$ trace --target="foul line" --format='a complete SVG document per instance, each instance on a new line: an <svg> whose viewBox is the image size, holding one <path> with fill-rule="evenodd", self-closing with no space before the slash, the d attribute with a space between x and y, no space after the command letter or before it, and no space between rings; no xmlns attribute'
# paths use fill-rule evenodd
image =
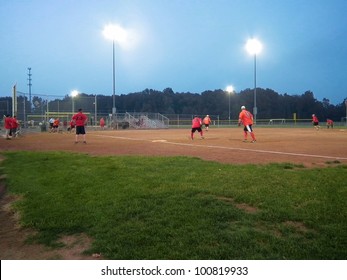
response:
<svg viewBox="0 0 347 280"><path fill-rule="evenodd" d="M343 160L347 160L347 158L345 157L328 156L297 153L283 152L264 150L248 149L242 148L228 147L220 146L204 145L194 144L180 143L161 140L153 140L137 138L122 137L116 136L101 135L95 134L90 134L90 136L94 136L106 138L110 138L126 140L137 141L153 142L158 143L175 145L180 146L199 147L208 148L212 148L230 150L234 150L252 152L265 153L283 155L295 156L308 157L319 158L330 159Z"/></svg>

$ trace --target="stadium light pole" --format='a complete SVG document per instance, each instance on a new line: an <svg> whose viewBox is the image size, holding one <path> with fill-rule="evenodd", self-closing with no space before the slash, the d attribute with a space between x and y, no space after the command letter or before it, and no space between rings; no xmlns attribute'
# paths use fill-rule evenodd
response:
<svg viewBox="0 0 347 280"><path fill-rule="evenodd" d="M49 120L49 100L47 95L46 97L46 118L47 116L46 122L50 121ZM43 108L41 105L41 109L43 115Z"/></svg>
<svg viewBox="0 0 347 280"><path fill-rule="evenodd" d="M97 94L95 94L95 98L94 105L95 113L94 120L95 118L94 122L96 127L97 125Z"/></svg>
<svg viewBox="0 0 347 280"><path fill-rule="evenodd" d="M229 124L230 126L231 115L230 104L231 94L233 94L234 90L234 89L232 85L228 85L230 86L227 86L226 91L228 92L229 100L229 111L228 116Z"/></svg>
<svg viewBox="0 0 347 280"><path fill-rule="evenodd" d="M257 115L257 111L256 88L256 62L257 54L259 54L260 53L262 49L262 45L260 41L256 39L252 38L254 39L249 39L246 44L246 49L250 55L254 55L254 108L253 106L254 123L256 124Z"/></svg>
<svg viewBox="0 0 347 280"><path fill-rule="evenodd" d="M74 98L80 93L76 90L72 90L74 91L71 91L72 107L72 113L73 115L75 111L75 107Z"/></svg>
<svg viewBox="0 0 347 280"><path fill-rule="evenodd" d="M115 53L115 43L125 41L127 35L125 30L121 26L112 24L109 24L104 27L103 32L102 32L105 38L112 41L112 52L113 72L113 89L112 96L113 100L112 111L112 119L114 122L116 111L115 101L116 85L116 80Z"/></svg>

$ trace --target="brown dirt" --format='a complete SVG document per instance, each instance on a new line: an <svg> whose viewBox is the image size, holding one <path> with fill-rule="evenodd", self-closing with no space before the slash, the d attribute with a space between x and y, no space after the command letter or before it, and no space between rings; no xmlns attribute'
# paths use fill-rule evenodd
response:
<svg viewBox="0 0 347 280"><path fill-rule="evenodd" d="M337 129L332 130L324 129L317 131L312 128L292 128L288 129L276 128L255 128L257 143L242 142L243 137L242 128L221 129L212 127L205 135L205 139L201 140L196 132L194 141L190 140L190 129L149 130L87 131L87 144L80 143L74 144L74 134L65 133L61 134L41 133L28 134L18 139L7 140L0 138L0 152L21 150L42 151L68 151L89 154L93 156L133 155L168 156L187 156L198 157L205 160L214 161L231 164L264 164L272 162L302 165L309 168L334 166L341 164L347 164L347 152L345 148L347 140L347 130ZM65 237L61 240L66 246L58 250L52 250L40 245L26 244L26 240L34 232L20 227L14 213L11 209L10 205L15 198L4 193L5 187L0 178L0 259L97 259L102 257L97 253L90 255L84 255L83 251L87 249L91 242L90 238L82 235Z"/></svg>
<svg viewBox="0 0 347 280"><path fill-rule="evenodd" d="M98 259L102 256L95 254L88 255L84 254L85 250L89 249L92 240L87 236L82 234L63 237L57 241L65 245L58 249L53 249L37 244L31 244L26 241L36 233L29 229L20 227L17 215L11 209L11 204L16 198L7 194L0 201L0 226L0 259L5 260L16 260L21 259L40 260L44 259L57 260L89 260Z"/></svg>

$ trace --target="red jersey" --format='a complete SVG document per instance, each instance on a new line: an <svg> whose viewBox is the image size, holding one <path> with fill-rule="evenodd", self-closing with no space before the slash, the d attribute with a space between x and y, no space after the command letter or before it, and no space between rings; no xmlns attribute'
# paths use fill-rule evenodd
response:
<svg viewBox="0 0 347 280"><path fill-rule="evenodd" d="M100 120L100 125L101 127L105 126L105 121L102 117Z"/></svg>
<svg viewBox="0 0 347 280"><path fill-rule="evenodd" d="M53 123L53 126L57 126L58 127L60 122L59 119L55 119Z"/></svg>
<svg viewBox="0 0 347 280"><path fill-rule="evenodd" d="M201 118L197 117L195 117L192 121L192 128L197 128L201 127L202 123L202 122Z"/></svg>
<svg viewBox="0 0 347 280"><path fill-rule="evenodd" d="M250 112L246 110L242 110L239 115L239 123L241 123L242 122L244 126L251 125L253 124L253 116Z"/></svg>
<svg viewBox="0 0 347 280"><path fill-rule="evenodd" d="M16 118L14 116L12 119L12 125L11 123L12 127L13 128L18 128L18 122Z"/></svg>
<svg viewBox="0 0 347 280"><path fill-rule="evenodd" d="M211 123L211 119L210 118L206 116L203 120L203 123L209 125Z"/></svg>
<svg viewBox="0 0 347 280"><path fill-rule="evenodd" d="M318 123L319 121L317 117L318 116L313 115L315 116L312 116L312 120L314 123Z"/></svg>
<svg viewBox="0 0 347 280"><path fill-rule="evenodd" d="M10 117L6 117L5 120L4 125L6 130L7 129L11 129L12 127L12 118Z"/></svg>
<svg viewBox="0 0 347 280"><path fill-rule="evenodd" d="M81 112L79 112L73 116L72 119L75 122L76 126L83 126L87 123L87 119L88 119L86 115Z"/></svg>

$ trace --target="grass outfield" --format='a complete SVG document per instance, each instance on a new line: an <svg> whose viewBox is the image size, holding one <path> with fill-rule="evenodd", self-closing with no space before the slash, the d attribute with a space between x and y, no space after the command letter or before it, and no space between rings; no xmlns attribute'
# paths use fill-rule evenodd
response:
<svg viewBox="0 0 347 280"><path fill-rule="evenodd" d="M21 213L21 225L33 228L39 233L30 240L52 246L62 246L57 240L62 236L84 232L93 239L92 249L85 253L101 252L104 257L110 259L316 259L347 259L347 208L346 165L336 162L327 168L306 169L302 165L284 164L252 165L234 165L211 162L189 157L142 157L136 156L92 157L87 155L56 152L7 152L0 171L7 174L6 182L9 192L23 197L13 207Z"/></svg>

